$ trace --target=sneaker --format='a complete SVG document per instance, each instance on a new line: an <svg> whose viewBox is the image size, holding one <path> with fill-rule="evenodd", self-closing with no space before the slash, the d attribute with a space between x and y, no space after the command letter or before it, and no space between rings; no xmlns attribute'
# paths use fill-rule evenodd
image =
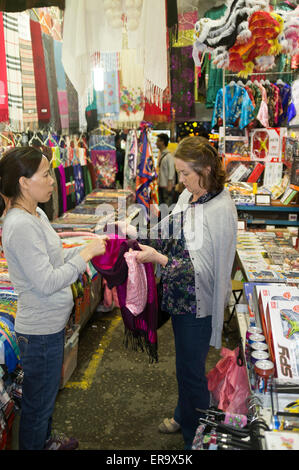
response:
<svg viewBox="0 0 299 470"><path fill-rule="evenodd" d="M60 434L54 433L46 442L44 449L45 450L74 450L78 448L79 446L79 442L74 438L69 438L64 435L65 434Z"/></svg>

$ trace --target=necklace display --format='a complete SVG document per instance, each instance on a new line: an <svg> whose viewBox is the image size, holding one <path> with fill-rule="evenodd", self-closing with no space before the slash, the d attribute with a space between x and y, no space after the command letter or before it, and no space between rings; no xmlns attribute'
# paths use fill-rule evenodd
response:
<svg viewBox="0 0 299 470"><path fill-rule="evenodd" d="M37 213L33 214L31 213L33 212L31 212L23 206L21 204L15 203L12 207L13 209L16 205L17 206L21 208L31 215L34 216L38 217L38 214Z"/></svg>

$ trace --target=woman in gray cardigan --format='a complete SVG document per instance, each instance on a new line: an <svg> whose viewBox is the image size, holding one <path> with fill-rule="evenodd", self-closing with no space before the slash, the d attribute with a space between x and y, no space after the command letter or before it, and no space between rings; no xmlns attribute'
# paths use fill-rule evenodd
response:
<svg viewBox="0 0 299 470"><path fill-rule="evenodd" d="M105 239L96 239L85 247L63 250L60 238L52 227L45 213L38 207L38 203L45 203L51 198L54 181L49 172L50 166L48 159L40 151L30 147L17 147L5 153L0 162L0 216L6 212L3 224L2 242L11 281L18 296L18 305L15 323L15 329L20 350L22 368L24 372L19 439L19 450L41 450L45 448L56 450L70 450L78 447L78 441L71 439L51 436L51 421L57 393L59 389L64 350L64 330L73 306L71 285L86 268L86 264L92 257L105 253Z"/></svg>
<svg viewBox="0 0 299 470"><path fill-rule="evenodd" d="M185 189L181 195L172 213L161 221L158 239L148 240L141 246L142 250L137 256L139 263L153 262L161 264L162 302L162 310L170 312L174 334L176 353L176 370L178 385L178 401L173 418L164 420L159 427L160 432L175 432L181 428L185 442L185 448L190 450L200 414L195 409L208 409L210 400L205 373L205 363L210 345L220 349L223 324L224 309L231 293L231 273L236 249L237 213L228 191L224 189L225 175L221 161L216 150L209 144L208 140L201 137L189 137L181 141L175 154L175 164L180 181L185 185Z"/></svg>

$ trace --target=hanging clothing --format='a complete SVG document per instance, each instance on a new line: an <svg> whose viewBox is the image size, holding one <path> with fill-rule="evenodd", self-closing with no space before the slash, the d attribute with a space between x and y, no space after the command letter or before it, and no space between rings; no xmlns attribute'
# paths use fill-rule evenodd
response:
<svg viewBox="0 0 299 470"><path fill-rule="evenodd" d="M175 116L176 120L186 120L193 119L195 115L194 81L194 61L192 55L192 46L187 47L177 48L171 49L171 87L172 93L171 104L175 111Z"/></svg>
<svg viewBox="0 0 299 470"><path fill-rule="evenodd" d="M48 34L42 33L42 39L44 52L46 73L47 79L49 97L50 107L50 119L49 124L57 133L61 134L61 122L59 110L57 90L57 84L55 63L54 54L54 41L52 37Z"/></svg>
<svg viewBox="0 0 299 470"><path fill-rule="evenodd" d="M55 66L57 82L57 87L58 103L60 115L62 129L62 133L69 133L69 120L68 101L66 81L65 73L63 68L62 61L62 41L54 41L54 52Z"/></svg>
<svg viewBox="0 0 299 470"><path fill-rule="evenodd" d="M116 238L114 239L110 238L107 243L106 248L106 253L101 256L93 258L91 262L96 269L106 280L109 288L117 287L117 293L122 316L125 328L125 344L127 348L130 344L134 350L146 350L149 356L150 362L158 361L157 338L157 330L158 308L157 291L153 267L152 263L144 263L147 281L147 302L143 311L136 316L132 314L126 303L127 297L128 267L124 255L128 252L130 248L135 251L140 251L139 245L136 240L127 240Z"/></svg>
<svg viewBox="0 0 299 470"><path fill-rule="evenodd" d="M41 125L50 121L51 114L50 107L50 103L47 78L45 64L45 59L42 39L40 23L32 20L30 20L30 25L32 41L33 58L34 66L34 72L36 87L36 94L37 106L38 118Z"/></svg>
<svg viewBox="0 0 299 470"><path fill-rule="evenodd" d="M260 122L264 128L268 128L269 126L268 103L267 105L267 93L265 88L264 88L259 82L257 86L258 86L261 92L262 98L261 104L257 115L257 118Z"/></svg>
<svg viewBox="0 0 299 470"><path fill-rule="evenodd" d="M137 168L138 150L138 146L137 135L135 130L130 131L127 137L126 146L125 158L124 167L124 176L123 189L131 189L134 193L136 189L136 176Z"/></svg>
<svg viewBox="0 0 299 470"><path fill-rule="evenodd" d="M79 128L80 128L79 121L79 109L78 94L73 85L69 79L67 75L65 75L66 83L67 97L68 105L69 127L69 133L72 134L78 132Z"/></svg>
<svg viewBox="0 0 299 470"><path fill-rule="evenodd" d="M21 65L19 45L18 24L18 18L17 14L11 13L3 13L3 20L5 43L7 74L8 97L9 117L10 123L14 131L22 131L24 127L23 118L23 105L22 84Z"/></svg>
<svg viewBox="0 0 299 470"><path fill-rule="evenodd" d="M116 150L97 150L91 149L91 159L95 169L97 176L97 187L102 188L114 188L115 184L117 171L116 154Z"/></svg>
<svg viewBox="0 0 299 470"><path fill-rule="evenodd" d="M229 127L233 127L238 124L241 129L247 126L254 118L254 108L249 97L247 92L244 87L239 86L234 82L225 87L225 115L226 125ZM223 115L223 89L218 91L211 124L212 128L216 125L219 118L222 123Z"/></svg>
<svg viewBox="0 0 299 470"><path fill-rule="evenodd" d="M20 53L23 94L23 113L24 129L26 132L27 128L35 132L38 128L38 121L36 97L36 87L35 83L33 59L32 46L30 27L30 20L29 15L25 12L18 14L19 34L19 41Z"/></svg>
<svg viewBox="0 0 299 470"><path fill-rule="evenodd" d="M8 101L8 94L7 73L6 59L5 46L5 41L3 21L3 14L0 10L0 122L8 122L9 118Z"/></svg>
<svg viewBox="0 0 299 470"><path fill-rule="evenodd" d="M276 83L279 89L280 93L281 100L283 112L282 113L279 117L278 122L279 127L280 127L289 123L296 115L296 110L294 105L292 101L291 86L286 83L280 84L282 83Z"/></svg>
<svg viewBox="0 0 299 470"><path fill-rule="evenodd" d="M136 202L144 206L148 217L150 212L151 194L151 184L154 179L157 179L157 174L155 168L152 154L151 149L146 130L144 130L141 136L141 156L136 179Z"/></svg>

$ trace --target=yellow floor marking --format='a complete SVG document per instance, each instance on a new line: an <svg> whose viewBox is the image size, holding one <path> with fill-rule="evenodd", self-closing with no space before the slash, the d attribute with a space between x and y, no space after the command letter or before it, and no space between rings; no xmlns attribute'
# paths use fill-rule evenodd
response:
<svg viewBox="0 0 299 470"><path fill-rule="evenodd" d="M112 320L108 330L101 340L99 348L95 352L92 357L86 370L81 381L77 382L67 382L64 388L73 388L85 390L89 389L91 386L99 365L103 357L105 351L111 341L113 333L122 318L123 317L119 316Z"/></svg>

